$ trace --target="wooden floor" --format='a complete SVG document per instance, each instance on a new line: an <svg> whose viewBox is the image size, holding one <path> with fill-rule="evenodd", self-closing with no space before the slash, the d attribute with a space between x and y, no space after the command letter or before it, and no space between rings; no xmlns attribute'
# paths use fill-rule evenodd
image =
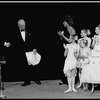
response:
<svg viewBox="0 0 100 100"><path fill-rule="evenodd" d="M85 93L82 89L76 89L80 92L76 93L73 92L69 93L64 93L65 90L69 88L68 87L67 85L59 85L60 80L43 80L41 81L42 85L38 85L32 81L31 85L25 86L26 87L21 87L21 84L24 82L5 82L4 84L5 90L3 91L3 95L6 95L8 99L11 98L15 99L16 98L23 98L21 99L26 98L48 98L46 99L51 98L100 98L100 90L97 90L91 95L90 91L86 91Z"/></svg>

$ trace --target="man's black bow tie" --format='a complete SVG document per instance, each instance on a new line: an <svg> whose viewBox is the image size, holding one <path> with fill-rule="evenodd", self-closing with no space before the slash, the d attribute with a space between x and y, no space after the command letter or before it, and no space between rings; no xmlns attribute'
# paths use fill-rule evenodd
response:
<svg viewBox="0 0 100 100"><path fill-rule="evenodd" d="M20 30L21 32L26 30Z"/></svg>

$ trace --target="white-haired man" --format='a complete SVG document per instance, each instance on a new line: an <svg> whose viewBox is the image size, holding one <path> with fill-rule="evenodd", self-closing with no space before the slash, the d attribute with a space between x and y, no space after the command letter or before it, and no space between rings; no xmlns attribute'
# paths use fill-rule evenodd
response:
<svg viewBox="0 0 100 100"><path fill-rule="evenodd" d="M22 42L23 46L23 49L24 47L23 51L25 62L24 63L24 67L26 68L22 69L26 72L22 75L26 75L24 76L25 78L24 79L24 83L20 86L25 86L30 85L30 77L29 72L31 75L30 71L30 67L28 65L26 57L25 52L27 52L31 50L29 46L30 44L30 43L26 41L30 40L29 36L30 38L29 34L30 35L26 30L26 24L24 20L22 19L21 18L18 22L19 31L20 31L22 39L23 39L23 44ZM34 81L36 82L36 83L40 85L41 83L38 79ZM28 71L28 69L29 69L29 70ZM28 78L28 76L29 76L29 77Z"/></svg>

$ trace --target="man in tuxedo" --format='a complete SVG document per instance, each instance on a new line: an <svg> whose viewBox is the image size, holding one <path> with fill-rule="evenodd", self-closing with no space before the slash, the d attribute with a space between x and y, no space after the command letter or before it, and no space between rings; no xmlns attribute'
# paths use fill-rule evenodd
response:
<svg viewBox="0 0 100 100"><path fill-rule="evenodd" d="M22 19L21 18L18 22L18 25L20 33L22 40L22 46L21 44L19 45L23 47L20 47L24 50L22 51L23 53L23 57L24 55L23 60L24 58L23 63L24 67L23 71L25 71L24 76L25 77L23 85L22 83L21 86L25 86L30 85L30 80L32 69L32 67L28 66L28 64L25 53L26 52L32 51L32 47L30 47L30 40L29 42L30 38L31 33L30 35L26 30L26 24L24 20ZM35 81L35 83L37 83L39 85L41 85L41 83L38 79L33 81ZM34 71L34 68L33 69ZM34 72L33 71L33 73L34 73ZM33 77L33 76L32 75L32 77Z"/></svg>

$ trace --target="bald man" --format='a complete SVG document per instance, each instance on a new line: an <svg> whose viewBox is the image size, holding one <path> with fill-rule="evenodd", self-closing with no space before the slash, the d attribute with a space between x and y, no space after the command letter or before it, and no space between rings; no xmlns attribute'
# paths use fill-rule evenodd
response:
<svg viewBox="0 0 100 100"><path fill-rule="evenodd" d="M18 22L18 26L23 40L25 43L25 34L26 36L25 32L25 28L26 24L24 20L22 19L21 18Z"/></svg>
<svg viewBox="0 0 100 100"><path fill-rule="evenodd" d="M23 53L24 53L24 59L25 59L23 63L24 63L24 67L25 67L25 69L23 69L23 73L25 71L25 73L23 75L25 75L24 77L26 78L24 78L24 83L21 86L27 86L27 85L30 85L30 78L31 76L29 75L31 71L32 72L31 70L35 70L32 67L28 66L28 63L26 58L25 52L28 52L30 51L33 50L32 48L29 47L30 44L30 42L26 42L31 39L29 38L30 34L27 32L25 28L26 28L26 24L25 22L24 19L21 19L18 21L18 27L19 27L19 30L21 34L21 36L23 41L22 45L24 43L24 46L23 46L24 49L23 49ZM37 83L38 85L41 85L41 82L38 79L37 80L35 80L35 83ZM32 68L32 69L31 69ZM34 72L33 72L34 73ZM33 76L32 76L33 77Z"/></svg>

